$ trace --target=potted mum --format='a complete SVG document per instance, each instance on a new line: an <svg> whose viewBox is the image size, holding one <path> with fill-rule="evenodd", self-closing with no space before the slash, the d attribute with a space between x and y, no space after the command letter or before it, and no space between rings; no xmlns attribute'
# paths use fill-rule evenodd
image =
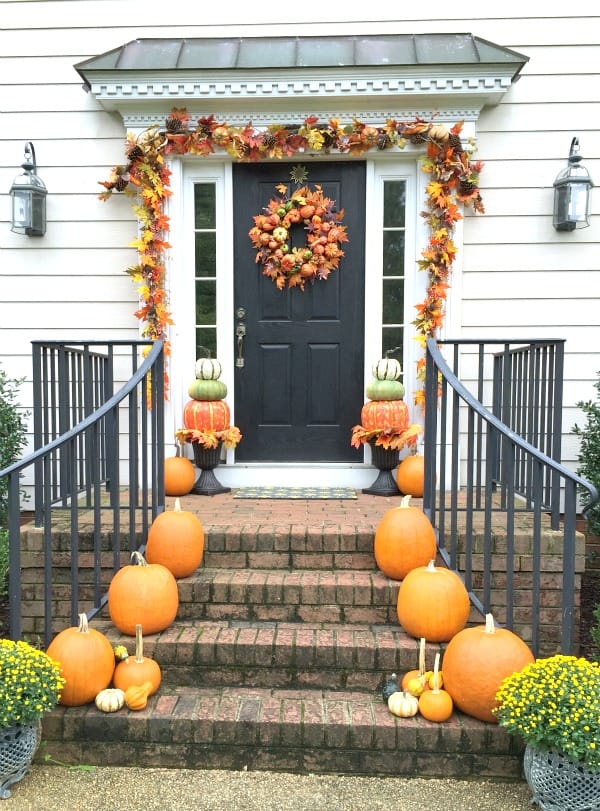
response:
<svg viewBox="0 0 600 811"><path fill-rule="evenodd" d="M600 796L600 664L572 656L559 654L548 658L539 659L503 680L496 697L498 705L495 711L499 725L521 737L525 743L524 768L525 776L534 796L532 802L537 802L541 808L559 811L575 808L594 808Z"/></svg>
<svg viewBox="0 0 600 811"><path fill-rule="evenodd" d="M0 639L0 799L10 797L8 786L20 780L27 772L41 739L41 718L47 712L53 709L58 702L65 682L60 671L60 665L42 651L25 642Z"/></svg>

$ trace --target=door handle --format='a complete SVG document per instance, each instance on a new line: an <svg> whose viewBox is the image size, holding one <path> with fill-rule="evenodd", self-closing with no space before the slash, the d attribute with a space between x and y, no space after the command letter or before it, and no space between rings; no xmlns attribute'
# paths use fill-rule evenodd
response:
<svg viewBox="0 0 600 811"><path fill-rule="evenodd" d="M243 353L243 343L246 332L245 322L239 321L236 326L235 332L236 340L236 347L237 349L235 363L236 368L243 368L245 363Z"/></svg>

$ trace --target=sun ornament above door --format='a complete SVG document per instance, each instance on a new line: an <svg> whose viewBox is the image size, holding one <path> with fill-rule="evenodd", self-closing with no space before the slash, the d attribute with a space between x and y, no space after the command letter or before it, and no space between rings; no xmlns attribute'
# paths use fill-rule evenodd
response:
<svg viewBox="0 0 600 811"><path fill-rule="evenodd" d="M185 106L193 118L211 113L218 117L225 114L230 124L240 125L251 119L255 126L272 124L287 114L295 120L311 113L323 118L357 116L366 123L380 123L391 117L449 120L476 121L483 107L496 105L516 80L529 57L470 34L390 34L355 36L327 36L138 39L75 65L87 88L107 110L120 112L128 129L142 129L164 117L172 107Z"/></svg>

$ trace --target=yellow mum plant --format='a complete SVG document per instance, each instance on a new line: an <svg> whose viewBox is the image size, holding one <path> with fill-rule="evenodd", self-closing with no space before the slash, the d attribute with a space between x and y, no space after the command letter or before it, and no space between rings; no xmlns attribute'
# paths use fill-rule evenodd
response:
<svg viewBox="0 0 600 811"><path fill-rule="evenodd" d="M559 654L548 658L539 659L504 679L496 695L498 706L495 711L500 725L510 732L518 734L525 742L534 748L561 753L573 762L582 764L592 771L600 771L600 664L581 658Z"/></svg>
<svg viewBox="0 0 600 811"><path fill-rule="evenodd" d="M0 727L5 728L21 725L29 725L36 722L57 704L65 682L60 671L60 665L44 652L23 641L15 641L0 638Z"/></svg>

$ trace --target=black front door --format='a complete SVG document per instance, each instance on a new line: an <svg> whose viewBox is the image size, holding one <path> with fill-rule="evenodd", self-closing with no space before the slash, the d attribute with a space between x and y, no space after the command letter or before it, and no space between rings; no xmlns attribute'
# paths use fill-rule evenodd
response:
<svg viewBox="0 0 600 811"><path fill-rule="evenodd" d="M336 201L336 208L343 211L349 241L342 245L345 254L338 269L332 272L327 280L297 288L279 290L263 273L247 233L270 200L281 195L275 187L284 182L291 192L296 185L290 180L291 163L253 165L237 164L233 167L234 225L234 307L232 331L241 324L245 330L235 371L235 421L244 436L236 451L236 461L287 462L358 462L357 451L350 446L351 428L359 422L363 397L365 163L359 162L335 163L306 163L308 175L305 185L320 185L325 196ZM295 238L304 239L302 231Z"/></svg>

